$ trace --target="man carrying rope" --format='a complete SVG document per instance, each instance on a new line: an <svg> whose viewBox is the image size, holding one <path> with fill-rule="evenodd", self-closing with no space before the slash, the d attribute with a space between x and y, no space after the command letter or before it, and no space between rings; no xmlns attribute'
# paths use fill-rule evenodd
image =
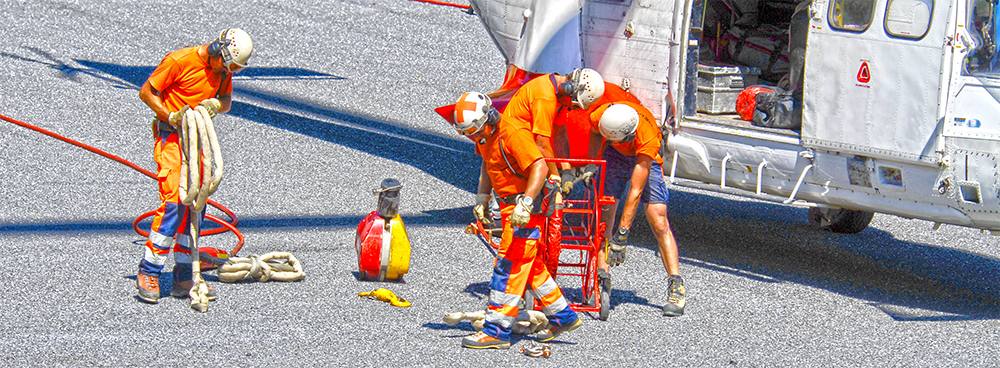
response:
<svg viewBox="0 0 1000 368"><path fill-rule="evenodd" d="M149 236L145 244L144 256L140 263L136 280L139 300L149 303L157 303L160 296L159 278L171 248L174 252L175 262L171 295L186 299L193 284L192 278L191 237L199 234L189 234L188 222L193 220L188 207L181 202L180 186L183 158L178 129L186 111L202 105L211 116L229 111L231 106L232 75L245 68L253 49L253 43L249 35L241 29L231 28L223 31L216 40L208 44L180 49L167 54L140 89L140 98L157 115L152 127L155 136L154 159L158 166L157 178L161 203L154 217ZM204 211L199 211L197 221L198 226L204 218ZM208 298L214 300L214 291L209 291Z"/></svg>

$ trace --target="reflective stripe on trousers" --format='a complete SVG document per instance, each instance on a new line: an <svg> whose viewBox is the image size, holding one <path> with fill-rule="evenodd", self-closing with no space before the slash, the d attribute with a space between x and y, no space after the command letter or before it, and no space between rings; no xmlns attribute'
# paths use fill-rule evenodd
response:
<svg viewBox="0 0 1000 368"><path fill-rule="evenodd" d="M157 164L157 179L161 203L154 215L149 236L145 244L144 258L140 264L140 273L157 276L161 272L172 247L175 254L175 260L178 264L185 263L190 263L190 252L188 230L188 207L180 203L179 196L179 190L180 172L182 159L178 134L162 132L157 138L154 150L154 160ZM204 220L204 210L199 217L199 222Z"/></svg>
<svg viewBox="0 0 1000 368"><path fill-rule="evenodd" d="M519 309L520 300L530 282L530 293L540 300L545 312L553 324L558 325L573 321L577 318L576 312L570 309L560 289L547 270L539 250L541 238L541 227L546 219L540 215L532 215L528 225L519 228L510 226L509 216L513 211L514 205L504 205L501 209L503 227L502 240L498 251L491 283L491 289L486 318L482 331L489 335L502 340L509 340L512 326Z"/></svg>

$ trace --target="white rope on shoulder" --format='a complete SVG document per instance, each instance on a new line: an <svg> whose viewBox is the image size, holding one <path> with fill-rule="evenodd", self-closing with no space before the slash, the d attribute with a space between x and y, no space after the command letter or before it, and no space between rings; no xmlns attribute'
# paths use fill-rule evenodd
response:
<svg viewBox="0 0 1000 368"><path fill-rule="evenodd" d="M259 282L276 281L299 281L306 277L300 262L290 252L273 252L260 256L240 257L232 257L224 264L217 268L218 279L222 282L233 283L253 279Z"/></svg>

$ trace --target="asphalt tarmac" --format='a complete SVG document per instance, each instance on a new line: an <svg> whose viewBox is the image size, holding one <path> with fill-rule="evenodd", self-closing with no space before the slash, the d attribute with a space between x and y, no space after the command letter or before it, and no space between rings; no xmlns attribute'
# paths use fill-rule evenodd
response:
<svg viewBox="0 0 1000 368"><path fill-rule="evenodd" d="M216 119L226 164L225 179L213 199L236 213L246 242L239 256L289 251L303 263L307 277L298 283L220 283L212 271L205 276L220 296L203 315L190 310L188 301L166 297L154 306L135 300L135 277L144 239L130 229L134 218L158 206L155 181L123 165L30 130L0 121L0 321L0 366L566 366L818 367L823 366L1000 366L1000 279L997 239L980 231L945 225L935 232L929 222L877 214L869 229L855 235L838 235L809 228L805 210L672 187L669 218L680 245L682 274L689 294L686 315L674 318L661 317L667 279L647 226L636 228L625 264L613 269L612 310L607 322L585 313L582 327L551 342L551 358L532 358L517 353L535 338L517 335L510 350L479 351L460 347L460 338L475 331L467 322L451 327L441 321L445 313L485 309L493 257L475 236L466 234L479 162L470 142L456 135L432 109L452 103L464 90L494 91L503 79L504 62L478 18L456 8L402 0L330 1L30 1L0 3L0 113L101 149L152 170L151 111L138 99L138 88L168 51L208 42L224 28L239 27L251 33L256 45L251 68L234 79L234 110ZM354 244L358 222L376 207L372 189L389 176L403 182L401 211L412 245L410 269L401 282L360 281ZM413 304L403 309L356 294L385 286ZM235 235L203 237L202 245L229 249L236 245Z"/></svg>

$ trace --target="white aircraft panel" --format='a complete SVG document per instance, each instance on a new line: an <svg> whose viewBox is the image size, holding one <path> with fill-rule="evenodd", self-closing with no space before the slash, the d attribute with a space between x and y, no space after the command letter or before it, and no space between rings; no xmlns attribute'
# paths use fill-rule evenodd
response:
<svg viewBox="0 0 1000 368"><path fill-rule="evenodd" d="M517 44L521 37L524 23L523 13L533 1L529 0L470 0L471 5L474 11L478 15L505 58L509 63L516 50Z"/></svg>
<svg viewBox="0 0 1000 368"><path fill-rule="evenodd" d="M667 94L669 90L668 77L671 53L674 48L671 42L674 17L674 1L635 0L631 1L587 1L583 9L583 65L598 70L607 81L625 87L624 80L628 80L627 87L656 117L661 124Z"/></svg>
<svg viewBox="0 0 1000 368"><path fill-rule="evenodd" d="M580 42L580 4L576 1L553 1L537 0L531 5L525 24L525 30L517 46L516 53L513 58L513 64L518 67L529 72L541 74L555 72L568 75L572 70L581 66L582 62Z"/></svg>

